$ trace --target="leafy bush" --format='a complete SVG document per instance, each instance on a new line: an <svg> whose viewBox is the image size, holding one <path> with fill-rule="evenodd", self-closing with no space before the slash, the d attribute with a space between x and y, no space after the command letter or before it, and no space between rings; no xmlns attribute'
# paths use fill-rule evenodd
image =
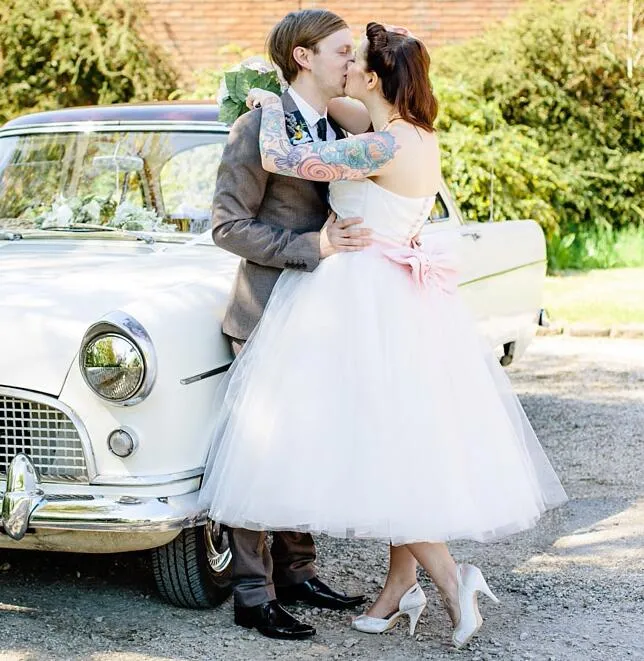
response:
<svg viewBox="0 0 644 661"><path fill-rule="evenodd" d="M539 142L535 131L528 127L508 125L495 102L480 102L464 84L453 85L448 81L437 80L435 87L441 106L439 122L443 174L465 217L471 220L491 220L531 218L539 221L548 235L555 233L558 225L558 215L548 202L560 186L556 172Z"/></svg>
<svg viewBox="0 0 644 661"><path fill-rule="evenodd" d="M531 185L523 188L540 198L534 213L550 238L600 227L607 238L607 227L638 226L644 219L641 191L644 187L644 78L638 62L644 12L641 5L633 17L633 43L626 41L627 3L616 0L542 0L527 5L501 26L467 43L438 50L433 55L439 87L447 88L441 97L441 124L447 131L444 160L449 178L456 167L453 160L461 150L458 134L472 138L470 158L481 160L494 132L500 133L497 143L510 148L501 157L504 166L495 168L501 199L517 193L507 180L518 176ZM466 213L481 217L481 205L473 191L464 201ZM525 201L507 200L506 211L516 217ZM513 142L516 132L530 138L530 142ZM483 122L481 109L494 118L495 132L491 128L489 117ZM523 151L520 168L514 162L518 151ZM629 76L629 56L634 64ZM535 181L545 176L545 186Z"/></svg>
<svg viewBox="0 0 644 661"><path fill-rule="evenodd" d="M4 0L0 5L0 123L22 112L99 103L165 98L176 86L176 75L165 56L139 34L143 10L139 2L130 0Z"/></svg>

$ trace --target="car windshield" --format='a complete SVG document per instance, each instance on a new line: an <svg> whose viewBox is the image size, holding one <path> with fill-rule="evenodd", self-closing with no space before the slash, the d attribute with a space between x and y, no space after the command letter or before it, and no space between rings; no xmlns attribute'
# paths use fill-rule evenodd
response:
<svg viewBox="0 0 644 661"><path fill-rule="evenodd" d="M112 229L183 233L186 237L206 231L210 225L210 213L217 172L227 135L223 133L205 132L120 130L116 131L100 131L31 133L0 137L0 231L68 229L73 231Z"/></svg>

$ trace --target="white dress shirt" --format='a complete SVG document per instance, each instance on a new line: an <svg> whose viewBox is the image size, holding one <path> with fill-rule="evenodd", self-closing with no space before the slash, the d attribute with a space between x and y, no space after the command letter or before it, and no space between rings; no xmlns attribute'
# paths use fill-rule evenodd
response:
<svg viewBox="0 0 644 661"><path fill-rule="evenodd" d="M331 125L329 124L326 109L324 115L321 115L291 87L288 88L289 93L302 115L308 126L310 134L315 142L320 141L317 131L317 122L322 118L327 119L327 141L331 141L336 139L336 135Z"/></svg>

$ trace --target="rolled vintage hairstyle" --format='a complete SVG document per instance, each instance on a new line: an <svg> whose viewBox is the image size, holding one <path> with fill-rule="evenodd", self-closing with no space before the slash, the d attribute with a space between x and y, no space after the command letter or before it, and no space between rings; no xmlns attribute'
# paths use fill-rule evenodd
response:
<svg viewBox="0 0 644 661"><path fill-rule="evenodd" d="M366 31L368 42L366 57L367 70L376 73L380 78L384 96L389 103L395 105L400 116L406 121L429 131L434 131L434 123L438 110L438 103L433 91L429 76L430 58L426 48L418 39L400 34L387 31L383 25L371 21L367 26Z"/></svg>

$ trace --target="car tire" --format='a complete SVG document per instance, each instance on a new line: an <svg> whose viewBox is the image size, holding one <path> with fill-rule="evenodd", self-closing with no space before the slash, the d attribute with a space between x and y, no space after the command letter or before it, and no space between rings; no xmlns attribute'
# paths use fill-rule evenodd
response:
<svg viewBox="0 0 644 661"><path fill-rule="evenodd" d="M231 594L231 555L226 543L226 536L218 525L209 522L204 526L184 529L175 539L165 545L151 550L152 568L158 592L164 601L179 607L195 609L213 608L222 603Z"/></svg>

